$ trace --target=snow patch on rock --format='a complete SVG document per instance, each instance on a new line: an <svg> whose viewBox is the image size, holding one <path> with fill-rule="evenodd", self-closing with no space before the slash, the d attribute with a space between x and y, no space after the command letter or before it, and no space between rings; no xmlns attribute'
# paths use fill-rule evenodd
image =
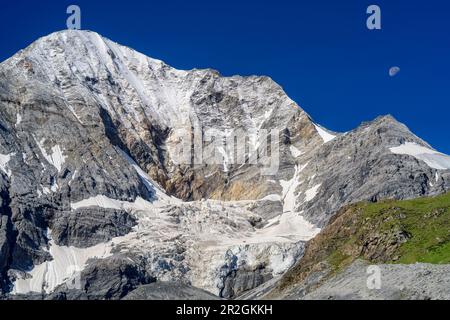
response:
<svg viewBox="0 0 450 320"><path fill-rule="evenodd" d="M42 154L47 161L47 162L51 164L60 172L64 163L66 158L63 154L61 149L59 145L54 145L51 149L52 153L48 154L44 146L45 140L45 139L38 141L35 139L38 146Z"/></svg>
<svg viewBox="0 0 450 320"><path fill-rule="evenodd" d="M308 202L314 199L316 196L320 187L321 187L321 184L319 184L305 191L305 201Z"/></svg>
<svg viewBox="0 0 450 320"><path fill-rule="evenodd" d="M22 119L21 115L19 114L21 113L17 113L17 116L15 126L19 125L21 123Z"/></svg>
<svg viewBox="0 0 450 320"><path fill-rule="evenodd" d="M331 141L336 138L336 136L332 134L331 134L325 130L320 126L316 124L314 124L315 127L318 133L321 137L323 139L324 143Z"/></svg>
<svg viewBox="0 0 450 320"><path fill-rule="evenodd" d="M98 195L71 204L71 209L76 210L82 208L95 207L99 207L107 209L126 210L126 211L135 210L149 210L153 209L153 204L139 197L133 202L122 201L114 199L109 198L103 195Z"/></svg>
<svg viewBox="0 0 450 320"><path fill-rule="evenodd" d="M170 197L164 192L162 188L155 183L148 175L145 171L141 169L139 165L124 151L118 148L117 149L118 151L124 158L135 170L148 190L152 195L156 195L156 199L162 199L166 200L170 202L180 202L182 201L172 196Z"/></svg>
<svg viewBox="0 0 450 320"><path fill-rule="evenodd" d="M290 148L291 153L294 158L296 158L303 154L304 152L295 147L296 146L291 145Z"/></svg>
<svg viewBox="0 0 450 320"><path fill-rule="evenodd" d="M300 167L298 164L295 168L295 172L293 178L287 181L285 180L280 180L280 183L283 189L282 193L283 203L283 212L293 212L295 208L295 204L296 200L295 191L300 184L299 178L299 174L307 167L308 163Z"/></svg>
<svg viewBox="0 0 450 320"><path fill-rule="evenodd" d="M434 169L441 170L445 170L450 169L450 157L444 154L423 146L411 142L407 142L397 147L390 148L390 151L395 154L409 155L414 157L425 162L428 166Z"/></svg>
<svg viewBox="0 0 450 320"><path fill-rule="evenodd" d="M0 154L0 170L4 172L8 177L11 177L11 170L6 166L8 166L8 162L12 159L10 158L16 154L14 153L10 153L12 154L3 155L5 154Z"/></svg>

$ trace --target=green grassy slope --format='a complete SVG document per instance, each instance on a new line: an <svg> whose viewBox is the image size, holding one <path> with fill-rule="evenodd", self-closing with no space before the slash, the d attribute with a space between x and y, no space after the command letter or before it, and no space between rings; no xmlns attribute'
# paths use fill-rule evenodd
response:
<svg viewBox="0 0 450 320"><path fill-rule="evenodd" d="M308 243L304 257L282 278L278 290L302 281L313 272L326 272L330 276L341 270L357 259L363 259L371 263L398 263L409 264L419 262L425 263L444 264L450 263L450 193L438 196L404 201L388 200L376 203L359 203L345 207L337 213L319 235Z"/></svg>
<svg viewBox="0 0 450 320"><path fill-rule="evenodd" d="M404 230L408 235L407 241L401 244L397 250L398 258L395 262L408 264L417 262L432 263L450 263L450 193L432 198L422 198L406 201L388 201L380 203L363 204L364 211L363 218L372 221L382 220L380 226L382 230L396 229L395 228Z"/></svg>

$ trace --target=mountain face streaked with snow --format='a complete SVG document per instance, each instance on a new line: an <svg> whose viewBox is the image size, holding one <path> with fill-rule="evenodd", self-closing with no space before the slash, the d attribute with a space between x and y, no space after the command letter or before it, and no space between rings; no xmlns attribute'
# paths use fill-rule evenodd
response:
<svg viewBox="0 0 450 320"><path fill-rule="evenodd" d="M130 291L154 282L166 281L199 288L221 297L233 298L283 274L302 256L305 243L316 235L334 214L346 204L364 200L375 201L386 198L405 199L442 193L450 189L450 157L436 151L390 116L380 117L346 133L333 133L317 124L268 77L223 77L214 70L179 70L88 31L62 31L40 39L0 65L0 283L3 293L9 296L40 295L78 299L117 299L125 297ZM221 157L219 163L202 161L192 164L180 162L179 146L183 137L212 130L219 139L226 139L230 132L239 131L248 138L249 148L244 150L248 159L267 132L279 132L279 161L276 172L264 175L260 164L233 162L234 151L209 145Z"/></svg>

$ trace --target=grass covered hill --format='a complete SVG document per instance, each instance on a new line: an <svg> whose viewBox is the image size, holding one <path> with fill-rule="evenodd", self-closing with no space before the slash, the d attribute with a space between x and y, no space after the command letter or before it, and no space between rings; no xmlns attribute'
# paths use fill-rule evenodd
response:
<svg viewBox="0 0 450 320"><path fill-rule="evenodd" d="M450 264L450 192L439 196L402 201L388 200L376 203L363 202L351 205L344 208L334 217L318 236L309 242L303 257L281 280L275 292L300 284L313 274L325 274L321 282L338 273L357 259L361 259L373 264L412 264L416 262L438 264Z"/></svg>

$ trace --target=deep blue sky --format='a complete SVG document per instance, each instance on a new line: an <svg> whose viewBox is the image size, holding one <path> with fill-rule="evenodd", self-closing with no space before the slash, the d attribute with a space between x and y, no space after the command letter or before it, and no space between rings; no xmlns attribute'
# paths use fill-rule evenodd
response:
<svg viewBox="0 0 450 320"><path fill-rule="evenodd" d="M450 154L450 0L343 0L257 1L233 0L213 1L177 0L123 1L119 2L97 1L10 1L2 1L0 12L0 60L2 61L40 37L65 28L66 9L69 4L78 4L82 11L82 28L95 31L117 42L131 47L152 57L160 59L177 68L185 69L211 67L218 70L224 75L267 75L283 86L287 93L319 123L332 130L346 131L381 114L391 114L440 151ZM371 4L380 5L382 12L382 31L369 31L366 27L366 7ZM395 78L388 77L388 68L398 65L402 70Z"/></svg>

